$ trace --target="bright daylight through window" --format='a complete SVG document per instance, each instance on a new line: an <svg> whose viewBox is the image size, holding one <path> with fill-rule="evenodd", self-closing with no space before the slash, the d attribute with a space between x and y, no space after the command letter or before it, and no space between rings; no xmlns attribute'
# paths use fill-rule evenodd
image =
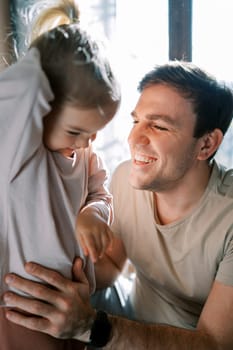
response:
<svg viewBox="0 0 233 350"><path fill-rule="evenodd" d="M123 97L121 107L117 115L113 120L99 135L96 141L96 145L111 173L122 160L129 158L129 152L127 142L127 138L131 125L130 115L137 98L137 85L142 75L156 64L166 62L168 58L168 16L169 12L168 7L169 1L161 0L77 0L81 13L81 22L98 37L104 35L107 39L107 45L110 49L113 62L121 84ZM192 13L192 59L194 63L203 67L221 79L233 81L232 72L233 52L231 48L232 36L232 22L233 0L193 0ZM12 0L15 12L18 49L23 50L25 43L25 32L28 25L28 16L30 5L36 4L36 0ZM217 155L220 161L227 166L233 166L233 126L231 126Z"/></svg>

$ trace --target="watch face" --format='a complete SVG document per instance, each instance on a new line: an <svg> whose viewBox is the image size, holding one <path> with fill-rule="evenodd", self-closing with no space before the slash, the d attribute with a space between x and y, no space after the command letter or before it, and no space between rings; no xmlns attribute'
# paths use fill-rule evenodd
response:
<svg viewBox="0 0 233 350"><path fill-rule="evenodd" d="M91 330L88 330L81 335L76 335L72 337L72 338L80 341L85 343L89 343L90 341Z"/></svg>

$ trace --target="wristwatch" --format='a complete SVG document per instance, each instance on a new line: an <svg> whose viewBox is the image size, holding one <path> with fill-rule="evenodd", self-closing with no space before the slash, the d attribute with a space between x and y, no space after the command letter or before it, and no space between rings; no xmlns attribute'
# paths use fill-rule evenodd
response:
<svg viewBox="0 0 233 350"><path fill-rule="evenodd" d="M112 325L108 318L108 316L106 312L101 310L96 311L96 316L94 321L90 330L86 331L83 335L75 339L77 339L83 342L87 345L92 347L99 348L104 347L108 342L110 338L112 327Z"/></svg>

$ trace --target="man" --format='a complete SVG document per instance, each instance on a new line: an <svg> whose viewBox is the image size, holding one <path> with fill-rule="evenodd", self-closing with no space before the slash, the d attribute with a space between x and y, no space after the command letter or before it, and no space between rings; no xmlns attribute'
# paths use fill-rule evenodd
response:
<svg viewBox="0 0 233 350"><path fill-rule="evenodd" d="M112 283L122 269L127 258L131 259L136 271L136 277L130 299L138 322L94 311L90 304L88 294L88 283L82 271L80 259L73 265L77 282L66 280L58 273L34 264L26 264L26 271L51 285L53 290L11 274L5 280L11 286L28 293L38 299L33 301L9 292L4 295L6 304L42 317L28 317L14 311L6 311L7 318L16 323L60 337L68 337L86 340L91 339L94 346L103 346L107 349L213 349L233 349L233 191L232 170L227 171L212 159L222 141L224 135L231 122L233 107L233 97L231 91L201 70L189 64L175 62L157 67L145 76L139 86L141 94L132 115L134 125L129 137L132 160L120 165L113 176L111 187L115 204L115 219L112 229L118 235L112 248L96 265L97 286L104 287Z"/></svg>

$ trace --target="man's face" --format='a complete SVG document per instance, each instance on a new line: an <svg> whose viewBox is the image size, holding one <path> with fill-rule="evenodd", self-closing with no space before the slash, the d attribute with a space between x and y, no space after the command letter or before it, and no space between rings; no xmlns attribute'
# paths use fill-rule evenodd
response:
<svg viewBox="0 0 233 350"><path fill-rule="evenodd" d="M193 135L196 118L193 110L192 103L180 95L180 93L167 85L160 84L147 87L143 91L132 114L134 125L129 135L128 141L130 148L132 160L130 179L132 186L139 189L151 190L156 192L169 190L178 186L188 178L188 174L197 166L197 155L200 148L200 144L199 140L194 138Z"/></svg>

